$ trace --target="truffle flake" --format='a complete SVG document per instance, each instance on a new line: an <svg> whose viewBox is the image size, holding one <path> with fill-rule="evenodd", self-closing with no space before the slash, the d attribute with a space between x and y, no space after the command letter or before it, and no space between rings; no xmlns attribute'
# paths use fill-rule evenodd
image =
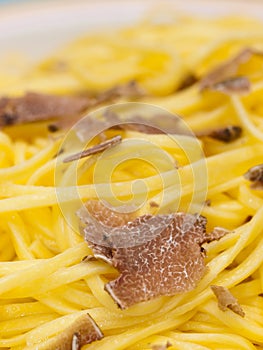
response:
<svg viewBox="0 0 263 350"><path fill-rule="evenodd" d="M56 119L60 119L49 125L49 131L54 132L62 128L63 129L71 127L81 116L83 112L89 108L97 106L107 102L111 102L121 97L136 98L143 96L145 93L136 81L131 81L125 84L119 85L100 93L94 97L87 94L86 96L63 96L30 92L20 97L4 97L0 98L0 127L31 122Z"/></svg>
<svg viewBox="0 0 263 350"><path fill-rule="evenodd" d="M218 306L222 311L226 311L228 309L232 310L234 312L244 318L245 314L238 301L231 293L228 289L222 286L212 285L210 287L213 292L218 300Z"/></svg>
<svg viewBox="0 0 263 350"><path fill-rule="evenodd" d="M220 227L215 227L212 232L208 234L206 239L206 243L209 243L213 241L218 240L225 236L225 235L229 233L229 231L224 228Z"/></svg>
<svg viewBox="0 0 263 350"><path fill-rule="evenodd" d="M44 350L55 350L59 349L68 350L80 350L82 346L92 343L94 341L102 339L103 335L101 331L95 322L88 313L80 316L70 325L62 332L56 336L49 339L43 347L39 347L39 349Z"/></svg>
<svg viewBox="0 0 263 350"><path fill-rule="evenodd" d="M78 210L77 214L80 219L82 224L80 228L94 254L94 258L103 260L112 265L112 250L108 247L113 245L111 244L112 238L114 234L114 229L119 227L123 227L131 221L135 219L135 212L124 212L120 209L114 210L108 205L104 204L100 201L94 200L89 200L83 207ZM109 236L110 231L112 234L110 240ZM118 240L118 232L116 235Z"/></svg>
<svg viewBox="0 0 263 350"><path fill-rule="evenodd" d="M9 98L4 97L0 99L0 127L16 124L47 120L55 118L70 117L79 114L89 107L90 103L89 99L85 97L69 96L57 96L30 92L21 97Z"/></svg>
<svg viewBox="0 0 263 350"><path fill-rule="evenodd" d="M104 130L108 129L129 130L143 133L148 134L163 134L167 133L172 134L185 134L190 136L189 132L184 128L182 124L180 119L171 114L160 114L152 115L151 118L144 117L143 115L135 114L130 116L124 120L121 119L118 114L114 112L110 107L103 114L103 119L97 119L93 118L90 116L84 118L80 123L76 125L75 129L78 137L83 142L87 141L95 135L100 133Z"/></svg>
<svg viewBox="0 0 263 350"><path fill-rule="evenodd" d="M95 96L88 98L89 103L88 107L92 108L100 106L106 103L113 103L118 99L123 97L134 100L139 98L145 95L145 91L141 88L135 80L133 80L124 84L117 85L107 90L101 92ZM99 130L102 128L108 128L110 123L106 120L102 121L91 117L85 117L84 121L80 123L79 128L77 130L77 134L80 134L80 139L84 141L97 134L97 130ZM60 118L56 123L52 124L52 128L61 129L66 129L71 127L75 122L79 120L81 115L76 115L75 118Z"/></svg>
<svg viewBox="0 0 263 350"><path fill-rule="evenodd" d="M132 98L136 98L144 96L146 93L138 84L135 80L132 80L127 83L121 85L117 85L99 94L96 99L96 104L98 104L109 101L112 101L118 98L123 97Z"/></svg>
<svg viewBox="0 0 263 350"><path fill-rule="evenodd" d="M214 139L227 143L232 142L241 137L242 132L242 128L240 126L230 125L225 127L217 129L212 130L204 131L197 133L196 134L197 137L201 137L208 136Z"/></svg>
<svg viewBox="0 0 263 350"><path fill-rule="evenodd" d="M117 135L112 138L98 144L83 151L69 156L62 161L65 163L81 159L85 157L99 153L120 143L122 139L121 136Z"/></svg>
<svg viewBox="0 0 263 350"><path fill-rule="evenodd" d="M251 187L253 189L263 190L263 164L259 164L250 168L244 175L244 178L252 182Z"/></svg>
<svg viewBox="0 0 263 350"><path fill-rule="evenodd" d="M104 119L102 120L96 119L89 116L85 117L80 123L76 125L76 131L77 135L82 142L86 141L93 137L94 135L99 134L104 130L108 129L127 130L135 131L144 133L149 134L160 134L164 133L155 124L151 125L153 120L148 121L144 118L139 116L134 116L128 119L130 120L124 122L116 113L108 109L107 109L103 115Z"/></svg>
<svg viewBox="0 0 263 350"><path fill-rule="evenodd" d="M148 134L167 134L165 133L174 134L189 134L183 126L180 119L174 115L169 113L165 114L156 114L152 116L149 119L139 115L134 115L133 117L129 118L128 123L123 124L121 127L125 129L136 131Z"/></svg>
<svg viewBox="0 0 263 350"><path fill-rule="evenodd" d="M250 91L250 84L251 86L249 79L246 77L240 76L232 78L229 78L223 81L221 81L215 84L211 87L212 90L219 91L226 94L230 95L235 93L238 94L248 94Z"/></svg>
<svg viewBox="0 0 263 350"><path fill-rule="evenodd" d="M214 68L210 71L201 79L199 87L201 92L206 89L212 89L219 90L226 93L240 93L249 92L250 85L249 80L245 77L237 77L235 76L237 72L240 65L248 62L253 55L263 56L263 52L253 48L248 47L243 49L239 52L233 57Z"/></svg>
<svg viewBox="0 0 263 350"><path fill-rule="evenodd" d="M101 214L101 220L95 224L90 217L81 217L85 222L84 232L86 241L93 250L95 256L100 257L109 263L120 272L119 277L105 285L105 289L122 310L139 302L145 301L161 295L172 295L193 290L206 271L204 250L202 244L223 237L227 232L206 234L206 220L203 216L180 213L166 215L144 215L130 221L130 217L126 216L126 224L122 225L117 224L113 228L115 214L109 215L105 223L105 216ZM96 213L98 213L100 205L98 201Z"/></svg>

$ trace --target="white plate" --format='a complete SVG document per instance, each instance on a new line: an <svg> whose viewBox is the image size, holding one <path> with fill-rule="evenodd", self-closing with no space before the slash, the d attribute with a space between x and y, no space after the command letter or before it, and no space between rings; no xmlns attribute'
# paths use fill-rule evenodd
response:
<svg viewBox="0 0 263 350"><path fill-rule="evenodd" d="M47 53L55 47L72 39L77 36L95 29L103 29L103 27L122 26L133 22L140 19L143 15L155 7L162 9L173 7L177 12L186 12L208 16L231 14L244 14L259 17L263 19L263 1L259 0L222 0L218 1L204 0L170 0L164 2L149 0L88 0L84 1L76 0L60 1L38 1L26 2L9 5L1 5L0 10L0 55L7 52L14 51L23 52L35 57L39 57Z"/></svg>

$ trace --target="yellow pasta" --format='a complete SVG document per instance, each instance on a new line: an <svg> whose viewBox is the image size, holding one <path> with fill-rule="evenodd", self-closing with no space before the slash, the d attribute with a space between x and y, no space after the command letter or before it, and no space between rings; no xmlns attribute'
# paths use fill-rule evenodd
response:
<svg viewBox="0 0 263 350"><path fill-rule="evenodd" d="M10 61L15 70L15 75L7 70L0 69L0 95L20 96L29 91L59 95L98 94L117 85L136 80L146 93L135 102L150 106L155 106L179 115L191 131L191 135L152 134L131 130L105 131L104 136L110 138L118 134L122 136L122 144L108 150L105 158L96 155L65 166L62 159L78 150L78 146L64 150L72 135L59 132L52 135L47 130L47 121L2 127L0 136L0 349L47 350L52 341L80 316L88 313L96 322L104 334L104 339L82 346L82 350L149 350L160 344L172 350L241 349L263 349L263 228L263 189L253 187L243 176L250 168L262 163L263 145L263 111L261 98L263 85L263 58L258 55L240 65L237 70L239 76L249 76L252 90L246 95L233 94L229 96L218 91L206 90L200 92L198 81L210 70L248 47L262 51L263 24L255 20L239 17L206 19L178 16L174 22L156 24L150 17L128 28L83 37L56 52L50 57L30 67L21 58ZM139 207L137 215L186 211L190 208L206 217L208 231L219 225L230 231L225 237L205 245L207 272L193 291L171 296L162 296L132 306L121 311L104 288L105 284L118 276L118 271L104 261L84 260L93 253L80 233L75 213L80 203L97 198L112 203L135 203ZM210 285L219 285L229 289L246 313L244 318L230 310L221 311ZM227 144L201 133L236 124L242 128L241 137ZM182 85L189 76L195 76L196 82L182 89ZM137 154L138 158L119 162L126 154ZM132 100L122 95L116 102L126 103ZM89 110L96 113L94 106ZM99 106L108 105L105 101Z"/></svg>

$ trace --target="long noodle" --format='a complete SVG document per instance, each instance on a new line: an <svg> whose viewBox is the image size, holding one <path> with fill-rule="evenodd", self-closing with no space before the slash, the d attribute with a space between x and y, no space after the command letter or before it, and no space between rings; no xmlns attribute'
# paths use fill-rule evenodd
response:
<svg viewBox="0 0 263 350"><path fill-rule="evenodd" d="M244 349L263 349L263 208L263 192L252 188L242 175L251 167L262 163L263 145L263 110L262 105L263 59L257 56L241 66L239 75L248 75L252 86L249 95L231 97L215 91L199 92L198 82L181 90L182 82L192 74L198 79L209 70L248 46L263 50L263 24L255 20L238 17L222 18L211 20L177 16L172 23L155 23L148 19L131 27L103 34L94 34L77 40L32 67L11 61L17 73L13 76L0 69L0 95L18 96L28 91L62 95L89 92L97 93L134 79L149 93L139 101L162 107L179 115L195 133L231 125L242 126L242 136L237 140L228 144L205 136L198 141L190 136L153 135L127 130L119 131L124 141L120 146L121 152L141 152L140 141L151 144L169 155L168 161L180 167L166 168L166 164L156 156L155 168L148 163L132 159L116 168L112 174L111 192L106 178L96 182L95 171L100 159L95 155L89 163L82 159L77 166L81 174L76 187L69 181L75 177L76 166L70 164L62 175L60 185L53 179L66 153L59 154L62 139L48 135L44 122L3 128L0 135L0 349L33 350L48 349L50 339L60 333L80 315L89 312L105 335L102 340L84 346L82 350L151 350L153 345L165 345L169 342L171 350ZM156 204L163 212L175 209L184 210L191 199L194 191L206 194L204 200L210 200L210 205L198 204L194 207L208 219L208 230L220 225L230 231L222 240L206 244L208 270L194 291L170 297L160 297L120 311L103 286L119 274L114 268L102 261L81 261L92 252L67 215L67 210L73 208L77 201L98 198L108 201L114 195L120 200L145 200L138 213L156 213ZM214 284L228 288L238 300L245 313L244 319L230 310L221 311L210 288ZM194 174L200 174L205 163L207 182L193 188ZM151 147L145 146L144 157L151 157ZM135 186L138 178L144 180L144 186ZM124 142L135 139L140 140L132 146ZM203 163L199 158L201 150L206 155ZM105 174L111 171L110 165L106 163ZM118 102L129 101L123 96ZM111 162L115 161L113 152Z"/></svg>

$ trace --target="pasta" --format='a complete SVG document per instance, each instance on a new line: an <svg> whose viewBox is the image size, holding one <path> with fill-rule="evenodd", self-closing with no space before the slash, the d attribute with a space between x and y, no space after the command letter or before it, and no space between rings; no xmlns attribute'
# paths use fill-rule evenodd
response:
<svg viewBox="0 0 263 350"><path fill-rule="evenodd" d="M67 163L62 161L87 145L68 130L57 131L53 134L48 131L49 121L43 120L25 124L5 125L0 132L0 348L15 350L49 349L52 339L57 337L80 317L88 313L103 332L105 338L82 346L83 350L121 350L180 349L202 350L209 349L263 349L263 240L262 235L263 205L263 192L261 188L253 188L250 181L243 176L250 168L262 163L263 143L263 112L261 98L263 87L263 54L253 55L237 67L234 75L248 77L251 87L247 94L226 94L209 88L200 91L199 81L209 72L247 47L263 52L263 24L255 20L239 17L207 19L178 16L170 23L156 23L148 18L128 28L80 38L41 62L31 66L17 64L15 77L0 69L0 96L20 97L26 92L72 96L90 94L94 96L135 79L145 93L136 99L120 95L113 101L123 103L112 108L114 112L126 113L126 107L134 113L143 105L146 113L174 113L180 115L188 133L175 135L171 133L153 134L128 128L106 130L102 136L110 138L120 135L122 142L101 154ZM136 205L138 215L183 211L198 212L207 218L207 231L219 226L229 231L223 238L205 245L207 271L196 287L190 291L172 296L162 296L136 304L122 311L104 289L104 285L118 276L118 271L104 261L83 258L94 254L79 232L79 221L75 214L83 202L99 198L112 204ZM237 300L245 314L244 318L230 310L221 311L210 285L226 287ZM231 125L240 127L242 133L229 143L212 137L211 131ZM106 110L93 105L88 111L96 117ZM98 135L88 146L93 146L101 141ZM104 100L98 106L107 108L108 101ZM135 159L129 154L138 154Z"/></svg>

